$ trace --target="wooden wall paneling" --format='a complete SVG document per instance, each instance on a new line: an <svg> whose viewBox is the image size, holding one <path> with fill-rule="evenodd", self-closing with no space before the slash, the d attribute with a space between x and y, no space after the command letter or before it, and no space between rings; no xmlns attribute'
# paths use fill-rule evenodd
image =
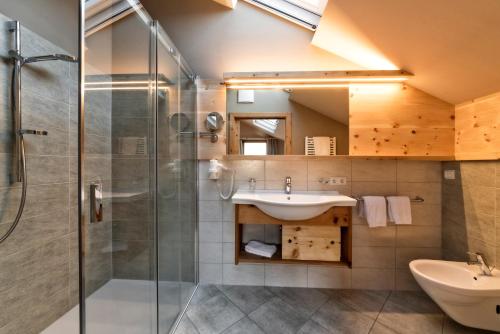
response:
<svg viewBox="0 0 500 334"><path fill-rule="evenodd" d="M500 92L492 95L470 101L456 106L455 112L456 116L455 153L457 160L483 160L500 159Z"/></svg>
<svg viewBox="0 0 500 334"><path fill-rule="evenodd" d="M349 111L350 115L349 125L350 129L350 156L413 156L417 157L430 156L454 156L454 125L455 113L453 105L449 104L426 93L405 84L380 84L376 85L353 85L350 89Z"/></svg>
<svg viewBox="0 0 500 334"><path fill-rule="evenodd" d="M226 145L227 141L226 128L227 124L226 109L226 88L217 81L200 80L197 84L198 88L197 97L198 122L197 127L198 132L203 132L207 131L205 124L206 117L211 112L217 112L221 114L225 121L223 129L217 133L219 140L215 143L212 144L209 137L202 137L198 138L198 159L202 160L213 159L222 159L227 153Z"/></svg>

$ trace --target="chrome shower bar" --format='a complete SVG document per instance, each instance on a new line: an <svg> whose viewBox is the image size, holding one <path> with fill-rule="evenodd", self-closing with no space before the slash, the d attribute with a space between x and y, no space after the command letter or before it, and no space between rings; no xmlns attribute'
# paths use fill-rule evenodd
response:
<svg viewBox="0 0 500 334"><path fill-rule="evenodd" d="M0 235L0 243L4 242L15 230L22 216L26 200L28 181L24 140L24 135L36 135L45 136L49 134L46 130L26 129L22 129L22 122L21 91L21 73L23 65L36 62L57 60L76 63L77 59L71 56L60 54L47 55L31 57L23 57L21 50L21 30L19 21L11 21L7 23L7 30L14 35L14 46L8 53L13 63L12 79L11 84L11 109L13 117L14 135L13 168L13 182L21 182L22 188L21 199L16 216L5 233Z"/></svg>

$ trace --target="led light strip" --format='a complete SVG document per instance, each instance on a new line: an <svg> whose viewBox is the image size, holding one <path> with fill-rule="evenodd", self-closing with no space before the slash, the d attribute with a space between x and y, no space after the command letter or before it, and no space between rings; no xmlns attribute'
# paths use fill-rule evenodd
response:
<svg viewBox="0 0 500 334"><path fill-rule="evenodd" d="M96 82L86 82L85 85L88 86L101 86L109 85L107 86L116 85L128 85L147 84L151 84L155 82L153 81L148 81L142 80L144 81L116 81ZM165 84L168 82L164 81L158 81L159 84Z"/></svg>
<svg viewBox="0 0 500 334"><path fill-rule="evenodd" d="M353 82L360 83L365 82L369 83L378 82L402 82L410 79L407 77L354 77L352 78L344 77L341 78L259 78L237 79L229 79L224 82L227 84L252 84L275 83L314 83L319 84L324 83L337 82L348 83Z"/></svg>
<svg viewBox="0 0 500 334"><path fill-rule="evenodd" d="M297 88L348 88L350 84L330 84L327 83L323 84L263 84L259 85L253 84L249 85L239 84L228 84L226 87L229 89L272 89L274 88L278 89Z"/></svg>
<svg viewBox="0 0 500 334"><path fill-rule="evenodd" d="M85 91L106 91L119 90L123 91L130 90L149 90L154 88L155 87L141 86L131 86L129 87L87 87L86 86ZM158 89L167 91L168 89L169 91L169 87L158 87Z"/></svg>

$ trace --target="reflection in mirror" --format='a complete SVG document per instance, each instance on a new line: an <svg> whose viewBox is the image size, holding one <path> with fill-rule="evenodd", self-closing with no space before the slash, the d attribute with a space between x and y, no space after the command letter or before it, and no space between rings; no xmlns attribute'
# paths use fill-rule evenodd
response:
<svg viewBox="0 0 500 334"><path fill-rule="evenodd" d="M281 155L285 154L298 155L347 155L349 147L349 88L295 88L291 89L263 89L254 91L253 102L244 102L238 101L238 90L227 89L227 108L229 123L229 154L254 155Z"/></svg>
<svg viewBox="0 0 500 334"><path fill-rule="evenodd" d="M284 155L285 137L285 125L283 121L279 119L246 119L241 121L240 126L241 144L240 153L244 155Z"/></svg>
<svg viewBox="0 0 500 334"><path fill-rule="evenodd" d="M181 113L177 112L170 116L170 126L174 129L179 133L184 131L188 128L190 124L190 120L188 116L184 113Z"/></svg>
<svg viewBox="0 0 500 334"><path fill-rule="evenodd" d="M216 132L222 129L224 121L222 115L216 112L212 112L207 115L206 122L206 126L207 130Z"/></svg>

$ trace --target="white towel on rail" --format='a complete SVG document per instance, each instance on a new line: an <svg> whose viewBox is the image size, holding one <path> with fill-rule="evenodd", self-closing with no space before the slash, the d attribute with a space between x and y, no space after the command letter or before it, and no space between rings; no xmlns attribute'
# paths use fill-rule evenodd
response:
<svg viewBox="0 0 500 334"><path fill-rule="evenodd" d="M361 201L359 202L358 213L360 217L364 217L367 220L369 227L380 227L387 226L387 210L385 197L381 196L363 196Z"/></svg>
<svg viewBox="0 0 500 334"><path fill-rule="evenodd" d="M403 225L412 223L411 209L410 198L407 196L387 196L388 205L388 209L389 221L395 222L395 224L399 224Z"/></svg>

